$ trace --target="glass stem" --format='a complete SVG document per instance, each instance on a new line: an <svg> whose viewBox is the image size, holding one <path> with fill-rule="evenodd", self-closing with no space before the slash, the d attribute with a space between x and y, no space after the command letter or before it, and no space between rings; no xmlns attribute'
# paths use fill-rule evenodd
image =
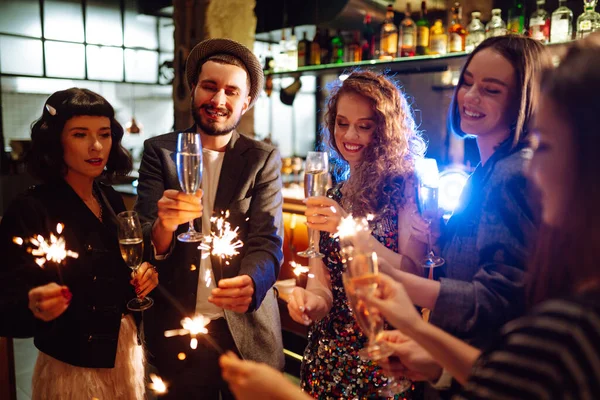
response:
<svg viewBox="0 0 600 400"><path fill-rule="evenodd" d="M195 232L194 226L193 224L193 220L189 222L189 225L188 232Z"/></svg>
<svg viewBox="0 0 600 400"><path fill-rule="evenodd" d="M315 251L314 246L314 240L313 233L313 229L309 228L307 228L308 234L308 249L311 250Z"/></svg>

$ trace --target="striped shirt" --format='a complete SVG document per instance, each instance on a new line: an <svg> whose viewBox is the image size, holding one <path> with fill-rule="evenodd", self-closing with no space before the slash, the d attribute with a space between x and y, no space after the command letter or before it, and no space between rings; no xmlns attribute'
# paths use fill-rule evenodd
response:
<svg viewBox="0 0 600 400"><path fill-rule="evenodd" d="M489 399L508 400L525 399L530 400L543 399L596 400L600 399L600 291L594 291L568 299L547 301L536 308L531 315L513 321L505 325L500 338L476 362L463 392L456 399Z"/></svg>

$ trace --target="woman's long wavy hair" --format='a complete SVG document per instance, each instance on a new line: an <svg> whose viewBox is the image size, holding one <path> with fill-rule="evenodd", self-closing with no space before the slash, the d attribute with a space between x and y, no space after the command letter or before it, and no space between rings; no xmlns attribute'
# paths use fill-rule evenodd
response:
<svg viewBox="0 0 600 400"><path fill-rule="evenodd" d="M589 286L600 287L600 257L597 246L600 242L600 212L598 208L600 201L600 164L597 159L599 134L598 119L600 115L600 103L595 99L600 90L600 33L595 33L572 44L557 69L550 68L544 73L541 85L541 95L556 104L561 118L567 122L571 129L568 133L573 143L573 165L569 167L571 178L560 188L568 194L562 207L564 218L560 224L552 227L544 225L541 230L529 268L526 280L530 307L548 299L569 296Z"/></svg>
<svg viewBox="0 0 600 400"><path fill-rule="evenodd" d="M340 96L347 94L361 95L371 103L376 127L371 141L365 148L359 165L346 182L344 192L344 204L356 217L371 214L381 215L392 211L405 203L405 185L413 176L415 159L424 155L425 145L417 130L411 109L404 95L395 82L383 74L369 71L354 70L343 82L337 82L332 86L327 105L323 130L323 142L328 149L335 178L342 178L348 176L349 166L342 156L335 141L335 131L337 112L337 106Z"/></svg>

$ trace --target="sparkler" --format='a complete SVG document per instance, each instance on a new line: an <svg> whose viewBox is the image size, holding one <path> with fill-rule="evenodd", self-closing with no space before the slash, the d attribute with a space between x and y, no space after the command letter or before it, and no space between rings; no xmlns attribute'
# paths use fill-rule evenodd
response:
<svg viewBox="0 0 600 400"><path fill-rule="evenodd" d="M353 217L351 213L347 217L343 217L338 225L337 230L333 237L339 239L342 256L349 256L356 251L360 253L367 252L369 245L370 230L369 223L374 217L371 213L365 217Z"/></svg>
<svg viewBox="0 0 600 400"><path fill-rule="evenodd" d="M56 232L57 236L51 231L49 239L47 239L40 234L24 239L20 237L13 237L13 242L20 246L27 245L26 251L35 257L35 262L43 269L47 262L53 262L60 266L67 257L78 258L78 253L66 249L66 242L64 238L61 234L64 228L64 224L58 223L56 227ZM60 268L57 269L61 283L62 279Z"/></svg>
<svg viewBox="0 0 600 400"><path fill-rule="evenodd" d="M201 314L196 314L193 318L187 317L180 321L183 329L168 330L163 333L165 337L181 336L190 335L190 346L192 349L196 349L198 344L197 336L202 334L209 344L211 344L221 355L224 351L207 335L208 331L205 327L212 321Z"/></svg>
<svg viewBox="0 0 600 400"><path fill-rule="evenodd" d="M211 225L215 228L210 234L205 236L203 241L198 248L205 251L202 256L203 259L211 255L218 257L222 277L222 262L229 266L229 259L239 253L238 249L243 247L243 242L238 237L238 227L232 230L231 224L226 220L229 216L229 211L225 211L220 217L210 217ZM207 287L210 285L210 272L206 270L204 277Z"/></svg>
<svg viewBox="0 0 600 400"><path fill-rule="evenodd" d="M295 262L296 261L292 261L291 260L290 265L293 269L293 273L298 277L302 274L307 273L307 277L310 278L314 278L314 274L308 272L310 271L309 267L307 267Z"/></svg>
<svg viewBox="0 0 600 400"><path fill-rule="evenodd" d="M160 376L150 373L149 375L152 382L148 384L148 387L152 390L157 394L163 394L167 393L167 387Z"/></svg>

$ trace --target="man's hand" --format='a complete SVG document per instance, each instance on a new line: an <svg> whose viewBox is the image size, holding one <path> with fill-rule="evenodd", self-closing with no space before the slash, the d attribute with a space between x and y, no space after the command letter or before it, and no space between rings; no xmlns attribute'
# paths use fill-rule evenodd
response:
<svg viewBox="0 0 600 400"><path fill-rule="evenodd" d="M152 242L158 255L167 253L171 244L173 234L177 229L179 225L189 222L201 217L203 209L202 202L203 190L198 190L194 195L188 194L171 189L164 191L163 196L159 200L157 204L158 208L158 217L152 228Z"/></svg>
<svg viewBox="0 0 600 400"><path fill-rule="evenodd" d="M208 301L219 307L240 313L244 313L248 311L249 305L251 304L254 291L254 281L247 275L242 275L233 278L225 279L221 279L218 283L218 288L213 289L208 299Z"/></svg>
<svg viewBox="0 0 600 400"><path fill-rule="evenodd" d="M164 190L163 196L159 200L157 204L158 208L158 220L163 229L171 233L176 231L179 225L189 222L201 217L203 209L202 202L203 191L199 189L194 195L181 192L173 189Z"/></svg>

